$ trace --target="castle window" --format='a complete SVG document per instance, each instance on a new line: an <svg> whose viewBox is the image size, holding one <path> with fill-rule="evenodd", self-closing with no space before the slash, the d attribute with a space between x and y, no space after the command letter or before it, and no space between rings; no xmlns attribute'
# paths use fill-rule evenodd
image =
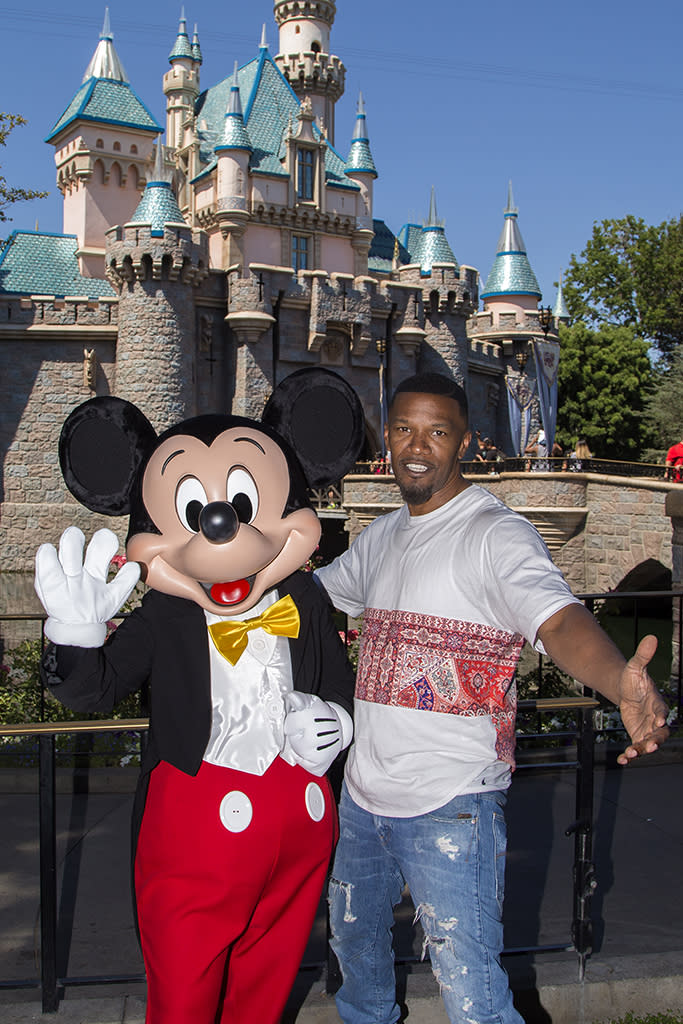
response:
<svg viewBox="0 0 683 1024"><path fill-rule="evenodd" d="M309 236L292 235L292 265L295 271L308 269L309 261Z"/></svg>
<svg viewBox="0 0 683 1024"><path fill-rule="evenodd" d="M297 198L301 200L312 200L314 196L313 184L314 180L313 172L314 166L314 154L312 150L304 149L299 149L297 161Z"/></svg>
<svg viewBox="0 0 683 1024"><path fill-rule="evenodd" d="M137 145L133 144L130 148L130 153L133 155L137 155L138 151Z"/></svg>
<svg viewBox="0 0 683 1024"><path fill-rule="evenodd" d="M98 138L96 142L96 148L101 149L105 148L104 147L103 139L99 138Z"/></svg>
<svg viewBox="0 0 683 1024"><path fill-rule="evenodd" d="M314 40L311 44L311 51L314 53L320 53L321 51L321 46L319 42Z"/></svg>
<svg viewBox="0 0 683 1024"><path fill-rule="evenodd" d="M120 142L116 141L113 145L113 150L115 151L119 151L121 150L121 146Z"/></svg>

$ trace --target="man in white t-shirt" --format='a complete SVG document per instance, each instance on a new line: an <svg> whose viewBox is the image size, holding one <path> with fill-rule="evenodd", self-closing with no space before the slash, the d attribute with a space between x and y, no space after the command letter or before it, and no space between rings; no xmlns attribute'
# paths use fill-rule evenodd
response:
<svg viewBox="0 0 683 1024"><path fill-rule="evenodd" d="M331 941L344 976L336 1004L344 1024L394 1024L398 1019L392 949L393 909L408 883L450 1021L521 1024L501 961L505 839L504 805L514 754L515 692L512 678L524 639L550 655L558 666L619 705L632 742L618 760L623 764L639 754L652 752L666 737L666 706L645 670L657 646L655 637L645 637L628 663L570 591L536 530L486 491L464 480L459 463L470 441L465 393L450 377L425 373L402 382L394 395L385 432L394 473L406 505L366 527L346 553L316 572L336 608L364 618L355 701L355 737L347 763L340 808L340 834L330 886Z"/></svg>

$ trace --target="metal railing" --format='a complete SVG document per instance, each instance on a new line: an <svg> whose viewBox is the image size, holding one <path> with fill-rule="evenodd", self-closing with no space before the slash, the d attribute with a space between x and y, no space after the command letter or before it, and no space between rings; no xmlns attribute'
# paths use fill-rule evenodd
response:
<svg viewBox="0 0 683 1024"><path fill-rule="evenodd" d="M37 736L39 745L39 837L40 859L40 978L33 980L1 980L0 989L41 988L42 1013L56 1013L59 1007L60 991L68 987L144 982L144 976L139 973L77 977L58 975L58 890L56 840L56 794L55 743L57 735L147 731L147 719L128 719L68 722L44 722L0 727L0 737ZM590 917L590 901L594 886L594 869L592 860L593 782L593 728L592 713L600 704L592 697L575 697L519 701L519 711L534 710L545 714L567 709L577 714L577 757L573 760L529 763L518 766L527 770L555 769L574 770L576 774L576 820L564 832L575 837L573 872L573 916L570 927L571 939L543 945L505 949L504 955L575 950L579 959L579 972L582 977L586 961L592 950L592 923ZM334 991L338 983L338 966L328 944L326 960L305 965L303 969L326 967L326 983L328 991ZM410 962L404 958L396 960L398 964Z"/></svg>
<svg viewBox="0 0 683 1024"><path fill-rule="evenodd" d="M58 1010L60 989L71 985L143 982L145 977L138 974L89 977L58 977L57 921L58 917L55 808L56 804L55 750L57 736L66 734L138 732L143 736L148 728L147 718L48 722L0 726L0 737L34 736L38 738L39 753L40 926L41 938L40 979L18 981L0 981L0 988L41 988L43 1013L52 1013ZM570 928L570 940L539 946L505 949L505 955L574 950L579 960L579 976L583 977L586 961L592 950L591 897L596 884L592 855L595 728L593 712L602 705L589 690L582 695L518 701L519 713L534 712L540 716L566 710L576 716L573 730L556 733L533 734L518 732L518 740L552 740L554 735L576 738L576 755L574 759L519 763L519 770L573 770L575 774L575 820L564 833L574 836L573 885L573 912ZM683 591L640 591L579 595L592 612L599 603L617 600L634 603L633 632L636 641L640 624L639 607L644 600L667 599L678 602L678 614L672 618L678 633L672 639L678 646L677 672L674 680L678 715L680 720L682 707L681 659L683 622ZM328 947L326 964L328 989L333 990L336 984L336 963ZM0 621L21 619L40 622L45 616L2 615ZM542 693L544 660L539 654L538 669L539 692ZM325 966L307 963L306 968ZM606 734L614 730L597 730Z"/></svg>
<svg viewBox="0 0 683 1024"><path fill-rule="evenodd" d="M504 457L494 462L488 462L469 460L460 464L464 476L481 476L522 472L573 473L599 474L610 476L653 479L663 481L667 481L667 471L665 465L639 462L631 462L593 458L578 460L570 457L542 458L525 456L521 457ZM386 462L377 460L358 462L352 471L353 475L391 475L391 466Z"/></svg>

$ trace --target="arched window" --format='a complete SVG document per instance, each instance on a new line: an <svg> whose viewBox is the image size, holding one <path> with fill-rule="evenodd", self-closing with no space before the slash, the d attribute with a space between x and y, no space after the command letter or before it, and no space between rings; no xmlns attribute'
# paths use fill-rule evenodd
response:
<svg viewBox="0 0 683 1024"><path fill-rule="evenodd" d="M113 150L117 152L121 150L121 146L120 142L116 141L115 141L113 145Z"/></svg>
<svg viewBox="0 0 683 1024"><path fill-rule="evenodd" d="M320 53L321 51L321 46L319 42L314 40L311 44L311 51L314 53Z"/></svg>
<svg viewBox="0 0 683 1024"><path fill-rule="evenodd" d="M130 154L132 155L136 155L138 154L138 150L137 145L133 144L132 144L130 148Z"/></svg>
<svg viewBox="0 0 683 1024"><path fill-rule="evenodd" d="M105 148L104 147L103 139L102 138L98 138L96 142L96 148L101 149Z"/></svg>

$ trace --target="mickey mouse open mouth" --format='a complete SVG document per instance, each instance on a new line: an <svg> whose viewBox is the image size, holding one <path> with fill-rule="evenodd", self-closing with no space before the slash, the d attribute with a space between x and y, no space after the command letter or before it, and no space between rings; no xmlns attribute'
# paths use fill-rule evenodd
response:
<svg viewBox="0 0 683 1024"><path fill-rule="evenodd" d="M252 587L257 574L253 574L246 578L238 580L226 582L210 584L200 584L203 589L214 603L222 605L233 605L241 602L246 599Z"/></svg>

